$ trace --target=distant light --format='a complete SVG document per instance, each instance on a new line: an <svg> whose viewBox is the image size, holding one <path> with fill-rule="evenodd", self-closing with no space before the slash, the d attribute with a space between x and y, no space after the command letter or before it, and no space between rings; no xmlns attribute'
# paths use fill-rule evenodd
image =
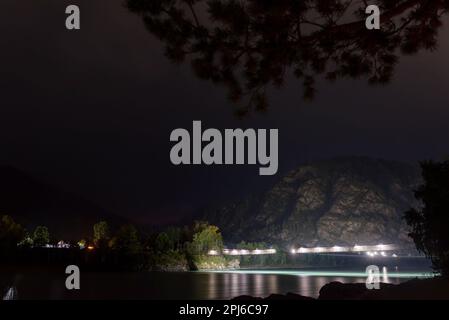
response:
<svg viewBox="0 0 449 320"><path fill-rule="evenodd" d="M242 269L238 270L220 270L212 271L210 272L217 273L247 274L280 275L303 276L311 276L334 277L340 277L363 278L367 276L365 270L357 272L337 271L321 271L313 270L315 271L292 270L245 270ZM431 278L437 275L430 272L395 272L387 276L394 279L399 278L409 279L418 278Z"/></svg>
<svg viewBox="0 0 449 320"><path fill-rule="evenodd" d="M89 245L87 248L89 250L94 250L94 246Z"/></svg>
<svg viewBox="0 0 449 320"><path fill-rule="evenodd" d="M211 250L207 253L210 255L216 255L219 253L215 250Z"/></svg>

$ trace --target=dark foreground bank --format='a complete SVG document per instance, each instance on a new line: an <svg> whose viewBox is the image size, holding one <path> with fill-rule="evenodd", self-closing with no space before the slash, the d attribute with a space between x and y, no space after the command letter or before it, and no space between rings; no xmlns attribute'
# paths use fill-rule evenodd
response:
<svg viewBox="0 0 449 320"><path fill-rule="evenodd" d="M365 283L350 283L332 282L327 284L322 287L319 293L318 300L449 300L449 278L435 277L428 279L413 279L396 285L392 284L381 283L379 290L371 290L367 289ZM284 295L278 294L273 294L264 298L259 297L243 296L236 297L234 300L315 300L313 298L292 293L288 293Z"/></svg>

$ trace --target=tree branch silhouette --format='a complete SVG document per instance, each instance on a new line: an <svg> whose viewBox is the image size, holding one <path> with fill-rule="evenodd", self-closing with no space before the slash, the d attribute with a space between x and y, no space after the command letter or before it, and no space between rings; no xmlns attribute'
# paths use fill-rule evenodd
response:
<svg viewBox="0 0 449 320"><path fill-rule="evenodd" d="M302 83L303 96L305 100L314 98L316 77L321 76L331 81L343 78L366 78L370 84L384 84L391 81L400 53L413 54L422 49L433 50L437 45L437 31L442 24L441 18L449 9L449 0L381 0L369 1L381 9L382 30L367 30L365 26L365 16L366 1L342 0L277 0L127 0L126 5L130 11L142 16L148 30L165 44L165 55L174 62L179 63L189 60L197 77L227 86L229 98L239 106L239 114L243 115L252 110L264 110L268 107L267 90L272 86L281 88L288 73L292 72Z"/></svg>

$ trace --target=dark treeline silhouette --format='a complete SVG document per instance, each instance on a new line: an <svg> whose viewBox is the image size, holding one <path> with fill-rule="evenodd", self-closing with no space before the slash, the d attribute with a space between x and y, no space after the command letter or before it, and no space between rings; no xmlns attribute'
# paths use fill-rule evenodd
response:
<svg viewBox="0 0 449 320"><path fill-rule="evenodd" d="M130 224L123 225L116 230L112 230L106 221L100 221L93 226L92 236L82 239L75 243L56 242L51 240L49 230L43 226L38 226L31 236L24 228L8 215L2 215L0 219L0 260L3 264L27 266L37 265L43 266L76 264L88 269L99 270L184 270L216 268L223 268L227 266L229 261L222 256L207 256L210 250L222 251L223 245L222 237L218 227L199 220L190 226L180 227L172 227L160 232L149 234L141 234L137 228Z"/></svg>
<svg viewBox="0 0 449 320"><path fill-rule="evenodd" d="M415 191L416 198L422 202L422 208L414 208L406 212L406 219L412 230L410 234L414 241L418 250L422 252L431 259L435 270L440 272L446 278L449 274L449 161L439 162L428 161L421 163L424 181L424 184Z"/></svg>
<svg viewBox="0 0 449 320"><path fill-rule="evenodd" d="M365 255L291 255L286 248L262 242L242 242L231 245L231 248L251 250L272 248L277 250L275 254L261 255L224 256L220 253L224 247L222 235L217 227L204 221L197 221L191 225L182 227L168 227L162 231L147 234L139 232L137 228L130 224L125 224L113 231L106 221L100 221L93 226L92 235L77 242L70 243L52 241L48 229L41 225L30 235L9 216L2 216L0 220L0 266L11 266L15 269L28 268L64 268L68 265L74 264L86 270L95 271L176 271L249 268L322 267L353 267L366 265ZM386 261L380 258L385 266L392 262L397 267L398 261ZM419 258L414 264L423 265ZM216 251L214 255L209 254L211 250ZM371 263L376 261L370 258Z"/></svg>
<svg viewBox="0 0 449 320"><path fill-rule="evenodd" d="M368 3L378 5L381 11L381 30L368 30L365 26L367 2L344 0L310 0L306 1L288 0L271 1L263 0L127 0L126 5L131 12L141 15L148 30L164 43L166 56L174 62L190 61L197 76L225 86L229 89L229 98L239 106L238 110L242 115L253 109L264 110L268 107L267 90L270 86L281 87L290 71L302 82L304 99L312 99L315 93L316 76L321 75L331 81L341 78L365 78L372 84L382 84L391 81L399 52L407 54L415 53L422 49L431 50L437 46L437 36L443 14L447 13L449 0L376 0Z"/></svg>

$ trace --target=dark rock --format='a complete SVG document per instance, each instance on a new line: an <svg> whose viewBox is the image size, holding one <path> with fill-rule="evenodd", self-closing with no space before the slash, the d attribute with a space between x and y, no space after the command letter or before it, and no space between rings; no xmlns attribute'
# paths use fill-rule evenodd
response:
<svg viewBox="0 0 449 320"><path fill-rule="evenodd" d="M272 294L267 297L263 298L259 297L254 297L246 295L239 296L231 300L316 300L313 298L304 296L289 292L285 295L281 294Z"/></svg>
<svg viewBox="0 0 449 320"><path fill-rule="evenodd" d="M415 279L407 281L398 285L382 283L380 285L380 289L367 290L365 283L349 283L331 282L322 287L320 291L318 300L449 300L449 279L440 277L425 279ZM291 293L285 295L279 294L273 294L263 299L272 300L315 300L315 299ZM262 298L258 297L244 296L240 296L233 299L240 300L261 300Z"/></svg>
<svg viewBox="0 0 449 320"><path fill-rule="evenodd" d="M364 293L368 290L364 283L345 284L338 282L332 282L325 285L320 289L319 294L319 299L322 300L348 299L360 299Z"/></svg>
<svg viewBox="0 0 449 320"><path fill-rule="evenodd" d="M449 279L440 277L436 277L428 279L415 279L396 285L390 285L382 287L380 290L369 290L362 298L366 300L449 300Z"/></svg>
<svg viewBox="0 0 449 320"><path fill-rule="evenodd" d="M255 297L247 295L240 295L242 296L238 296L232 299L233 300L243 300L241 301L248 300L262 300L262 298L260 297Z"/></svg>
<svg viewBox="0 0 449 320"><path fill-rule="evenodd" d="M357 300L411 300L442 299L446 300L449 299L449 280L439 277L427 279L413 279L397 285L381 283L379 289L368 290L364 283L352 284L345 284L337 282L333 282L323 286L320 291L319 300L344 300L348 299Z"/></svg>

